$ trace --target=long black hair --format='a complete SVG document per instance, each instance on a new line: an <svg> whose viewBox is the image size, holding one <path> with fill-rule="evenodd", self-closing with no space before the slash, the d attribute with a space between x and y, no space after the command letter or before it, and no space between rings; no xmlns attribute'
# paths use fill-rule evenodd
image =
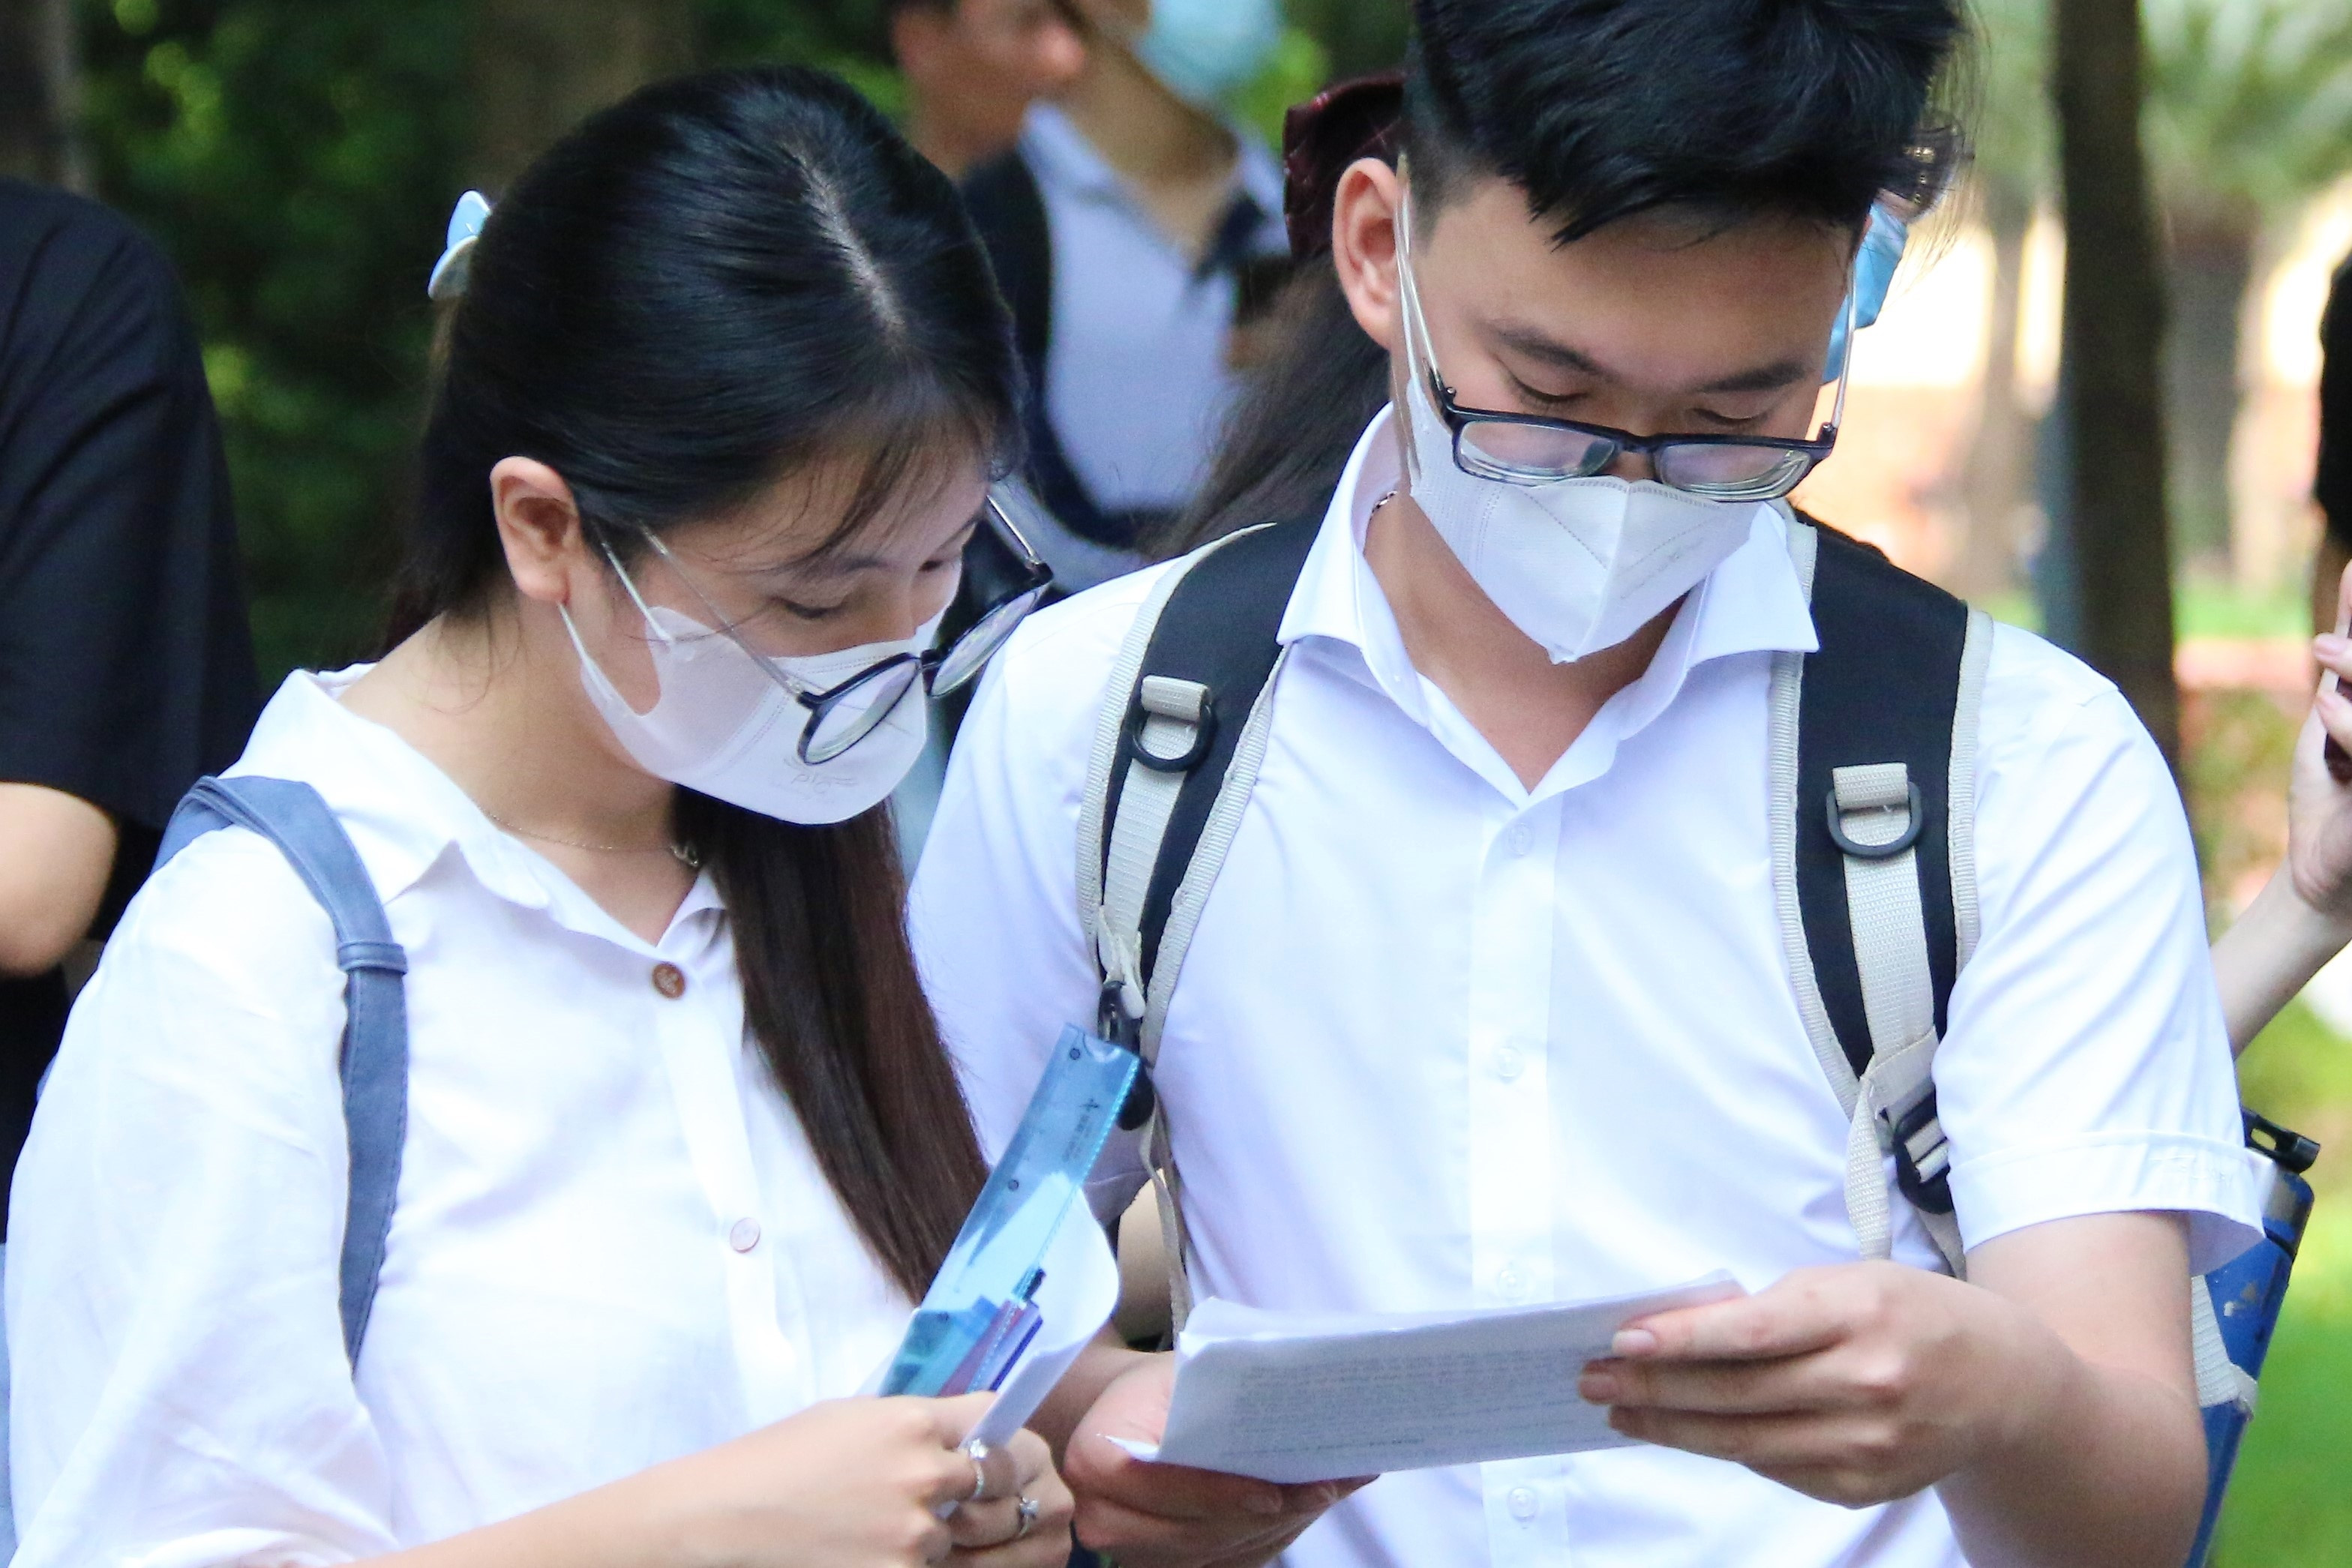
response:
<svg viewBox="0 0 2352 1568"><path fill-rule="evenodd" d="M1562 245L1642 213L1675 207L1728 225L1761 214L1788 214L1860 231L1874 201L1890 196L1915 209L1934 203L1965 153L1951 104L1969 27L1965 0L1418 0L1396 131L1381 151L1402 150L1413 170L1417 223L1426 225L1469 179L1500 177L1517 187ZM1160 554L1177 554L1247 525L1321 513L1365 424L1389 397L1389 358L1355 326L1327 252L1305 258L1280 307L1274 350L1247 380L1210 476L1191 509L1156 542ZM1341 168L1293 158L1290 177L1336 181Z"/></svg>
<svg viewBox="0 0 2352 1568"><path fill-rule="evenodd" d="M1000 465L1017 428L1017 374L1009 329L982 253L946 178L912 152L856 93L821 72L775 68L709 73L654 86L589 120L542 157L496 206L471 256L466 294L446 329L443 365L423 442L418 514L394 600L394 641L437 615L480 616L512 591L490 503L489 469L510 455L544 461L570 485L587 528L625 560L649 532L723 515L815 460L861 464L863 477L836 539L871 520L906 486L958 461ZM838 1197L879 1261L903 1289L921 1294L986 1172L953 1070L921 992L904 929L903 883L887 808L832 827L792 826L681 789L677 822L718 880L732 928L750 1028Z"/></svg>

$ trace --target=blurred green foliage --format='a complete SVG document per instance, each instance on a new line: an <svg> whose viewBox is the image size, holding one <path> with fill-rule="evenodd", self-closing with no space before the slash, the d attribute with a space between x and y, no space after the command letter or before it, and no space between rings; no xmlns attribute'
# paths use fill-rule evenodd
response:
<svg viewBox="0 0 2352 1568"><path fill-rule="evenodd" d="M425 391L433 321L421 288L468 162L469 0L80 0L89 138L101 196L142 224L175 259L191 295L228 443L265 676L299 665L332 665L372 652L412 486L409 463ZM708 63L790 60L834 69L895 114L904 95L886 54L882 0L701 0L699 51ZM1318 89L1328 71L1370 69L1402 52L1403 0L1295 0L1297 26L1240 110L1265 135L1277 135L1283 108Z"/></svg>
<svg viewBox="0 0 2352 1568"><path fill-rule="evenodd" d="M364 5L258 0L113 0L83 7L89 132L102 196L142 223L176 259L196 313L228 443L260 643L272 674L296 662L335 661L366 648L404 506L405 468L431 329L418 281L430 267L463 143L464 10L450 0L372 0Z"/></svg>

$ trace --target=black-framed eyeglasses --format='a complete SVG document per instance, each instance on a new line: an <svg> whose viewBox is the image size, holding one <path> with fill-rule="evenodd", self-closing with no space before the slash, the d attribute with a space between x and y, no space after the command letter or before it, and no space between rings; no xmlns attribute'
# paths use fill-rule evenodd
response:
<svg viewBox="0 0 2352 1568"><path fill-rule="evenodd" d="M1772 500L1790 495L1834 449L1850 377L1840 374L1831 413L1812 440L1727 434L1680 434L1643 436L1602 424L1462 406L1437 370L1410 263L1410 214L1401 206L1396 224L1405 330L1423 361L1432 398L1451 435L1454 464L1474 476L1531 486L1600 475L1627 453L1647 457L1658 484L1707 499L1736 502ZM1849 288L1845 341L1853 340L1854 294Z"/></svg>
<svg viewBox="0 0 2352 1568"><path fill-rule="evenodd" d="M971 683L1050 590L1053 572L1015 525L1003 506L992 494L964 554L965 574L1003 589L941 647L889 655L824 691L812 691L749 643L682 570L678 575L712 612L720 630L809 712L797 751L802 762L814 767L837 758L880 727L919 684L932 696L950 693ZM677 564L656 537L646 536L674 570Z"/></svg>
<svg viewBox="0 0 2352 1568"><path fill-rule="evenodd" d="M1670 434L1644 437L1601 424L1463 407L1433 370L1429 382L1438 412L1452 434L1454 463L1472 475L1513 484L1537 485L1600 475L1625 454L1646 456L1658 484L1706 498L1727 501L1764 501L1786 497L1832 453L1838 430L1833 417L1812 440L1714 434Z"/></svg>

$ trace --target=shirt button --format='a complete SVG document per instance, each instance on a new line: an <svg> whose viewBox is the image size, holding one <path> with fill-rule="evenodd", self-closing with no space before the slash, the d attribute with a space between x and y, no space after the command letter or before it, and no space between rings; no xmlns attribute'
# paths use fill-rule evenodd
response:
<svg viewBox="0 0 2352 1568"><path fill-rule="evenodd" d="M1516 857L1522 857L1528 853L1533 846L1533 834L1531 830L1523 823L1513 828L1508 834L1507 841L1509 853Z"/></svg>
<svg viewBox="0 0 2352 1568"><path fill-rule="evenodd" d="M663 962L656 966L651 972L651 981L654 988L662 997L670 999L677 999L685 994L688 984L685 974L674 963Z"/></svg>
<svg viewBox="0 0 2352 1568"><path fill-rule="evenodd" d="M728 1232L728 1239L731 1248L739 1253L748 1253L757 1246L761 1237L761 1229L755 1218L744 1217L736 1221Z"/></svg>
<svg viewBox="0 0 2352 1568"><path fill-rule="evenodd" d="M1523 1274L1513 1266L1505 1266L1496 1276L1496 1285L1501 1294L1507 1300L1516 1301L1521 1299L1527 1292L1527 1282Z"/></svg>
<svg viewBox="0 0 2352 1568"><path fill-rule="evenodd" d="M1493 1060L1493 1069L1496 1076L1504 1082L1512 1082L1519 1077L1525 1067L1525 1060L1521 1051L1514 1046L1505 1045L1496 1051Z"/></svg>
<svg viewBox="0 0 2352 1568"><path fill-rule="evenodd" d="M1536 1493L1531 1488L1521 1486L1512 1489L1507 1495L1507 1501L1509 1511L1515 1519L1524 1521L1533 1520L1538 1510L1538 1500Z"/></svg>

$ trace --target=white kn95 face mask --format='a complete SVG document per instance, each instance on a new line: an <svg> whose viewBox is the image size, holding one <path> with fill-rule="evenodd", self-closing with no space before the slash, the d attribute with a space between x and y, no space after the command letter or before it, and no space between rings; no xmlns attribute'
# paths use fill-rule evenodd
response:
<svg viewBox="0 0 2352 1568"><path fill-rule="evenodd" d="M944 612L908 638L809 656L756 655L725 633L667 606L647 606L624 571L622 581L645 621L658 695L649 711L634 710L590 654L566 609L560 612L580 659L583 685L593 706L632 758L656 777L777 820L810 826L839 822L877 806L891 793L917 761L926 743L929 703L918 681L899 691L891 712L866 736L839 756L814 766L800 759L802 737L814 715L797 695L823 693L893 655L918 653L930 646Z"/></svg>
<svg viewBox="0 0 2352 1568"><path fill-rule="evenodd" d="M1406 365L1406 412L1411 432L1407 469L1411 496L1490 601L1556 663L1572 662L1622 643L1697 585L1748 538L1761 502L1711 500L1657 483L1593 476L1518 484L1466 473L1454 458L1454 436L1433 395L1433 361L1410 264L1410 214L1401 208L1396 222Z"/></svg>

